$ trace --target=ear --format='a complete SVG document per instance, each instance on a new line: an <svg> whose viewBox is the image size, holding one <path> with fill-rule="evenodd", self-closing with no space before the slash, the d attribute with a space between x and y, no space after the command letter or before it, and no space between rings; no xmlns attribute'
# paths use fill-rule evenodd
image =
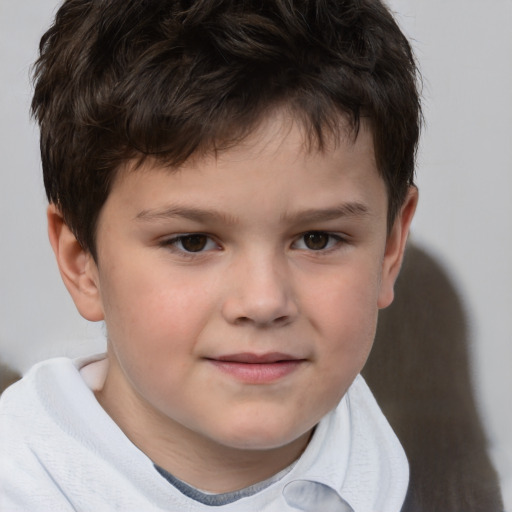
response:
<svg viewBox="0 0 512 512"><path fill-rule="evenodd" d="M64 283L74 302L80 314L89 321L100 321L104 318L99 287L98 268L93 258L89 251L84 250L65 222L61 213L55 205L50 204L47 210L48 232L51 245L55 254L59 270Z"/></svg>
<svg viewBox="0 0 512 512"><path fill-rule="evenodd" d="M386 242L386 247L382 265L381 281L378 302L378 307L382 309L388 307L392 302L394 298L394 285L399 273L402 262L410 227L416 208L418 200L418 189L414 186L410 186L404 203L400 211L395 220Z"/></svg>

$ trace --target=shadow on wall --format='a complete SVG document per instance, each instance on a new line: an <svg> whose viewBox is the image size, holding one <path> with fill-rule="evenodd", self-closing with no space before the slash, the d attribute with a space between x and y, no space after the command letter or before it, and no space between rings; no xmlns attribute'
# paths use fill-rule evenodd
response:
<svg viewBox="0 0 512 512"><path fill-rule="evenodd" d="M19 374L4 364L0 362L0 394L9 386L21 378Z"/></svg>
<svg viewBox="0 0 512 512"><path fill-rule="evenodd" d="M375 345L363 373L377 400L402 443L410 463L411 481L403 512L495 512L503 510L497 475L487 454L486 438L475 406L468 357L468 332L467 321L460 298L445 271L432 257L414 245L409 245L402 270L396 285L396 298L392 306L380 313Z"/></svg>

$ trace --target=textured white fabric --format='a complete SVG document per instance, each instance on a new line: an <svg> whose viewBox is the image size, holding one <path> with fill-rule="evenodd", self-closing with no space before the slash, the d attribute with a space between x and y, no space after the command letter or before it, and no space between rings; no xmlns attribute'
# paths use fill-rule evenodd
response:
<svg viewBox="0 0 512 512"><path fill-rule="evenodd" d="M213 507L201 504L183 495L160 475L149 458L132 444L97 402L92 391L101 377L101 362L89 366L81 376L79 369L97 358L75 362L63 358L51 360L35 366L24 379L7 390L0 400L0 510L8 512L57 512L66 511L105 512L109 511L138 512L168 511L191 512L281 512L302 510L308 512L399 512L404 499L408 481L408 465L402 449L361 376L357 378L337 408L320 421L308 447L290 472L281 479L253 496L225 505Z"/></svg>

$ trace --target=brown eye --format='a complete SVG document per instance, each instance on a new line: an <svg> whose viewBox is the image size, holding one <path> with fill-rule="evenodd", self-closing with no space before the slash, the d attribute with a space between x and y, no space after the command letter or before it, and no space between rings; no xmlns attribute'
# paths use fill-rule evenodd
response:
<svg viewBox="0 0 512 512"><path fill-rule="evenodd" d="M312 232L305 234L303 238L305 246L309 249L314 250L321 250L326 248L329 242L330 236L329 234L322 232Z"/></svg>
<svg viewBox="0 0 512 512"><path fill-rule="evenodd" d="M204 235L198 234L193 235L189 235L181 237L180 238L181 245L185 251L190 252L198 252L203 250L206 246L208 241L208 237Z"/></svg>

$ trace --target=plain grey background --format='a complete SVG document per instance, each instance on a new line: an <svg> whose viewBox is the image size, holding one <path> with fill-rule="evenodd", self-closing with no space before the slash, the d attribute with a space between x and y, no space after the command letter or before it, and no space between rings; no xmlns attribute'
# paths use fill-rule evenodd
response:
<svg viewBox="0 0 512 512"><path fill-rule="evenodd" d="M439 259L448 269L463 297L470 321L472 361L477 398L490 443L490 453L500 475L507 510L512 510L512 95L512 0L389 0L403 28L412 40L423 73L426 125L420 150L417 182L420 189L420 206L412 228L414 241ZM30 99L29 67L35 58L38 41L55 11L56 0L0 0L0 154L2 165L0 181L0 358L22 371L43 358L61 355L76 356L104 349L103 326L87 323L79 317L60 280L46 236L44 196L38 150L38 132L28 115Z"/></svg>

